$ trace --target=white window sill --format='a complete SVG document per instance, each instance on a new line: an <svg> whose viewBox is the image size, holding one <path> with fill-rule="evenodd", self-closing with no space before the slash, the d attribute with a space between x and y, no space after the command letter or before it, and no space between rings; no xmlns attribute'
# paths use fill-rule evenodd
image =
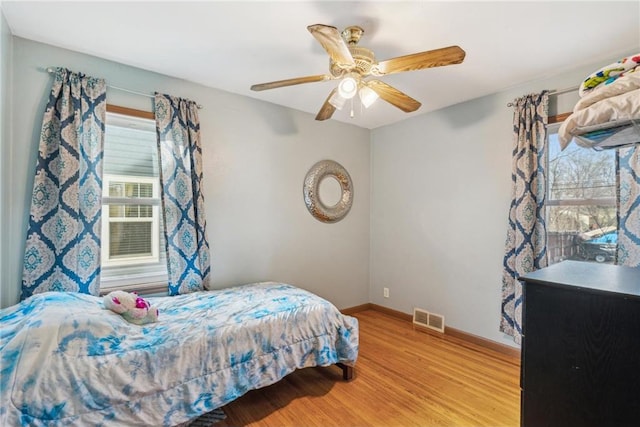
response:
<svg viewBox="0 0 640 427"><path fill-rule="evenodd" d="M134 291L141 295L145 295L159 293L166 293L168 288L168 279L166 274L129 274L125 276L110 277L101 279L100 292L102 296L110 292L118 290L130 292Z"/></svg>

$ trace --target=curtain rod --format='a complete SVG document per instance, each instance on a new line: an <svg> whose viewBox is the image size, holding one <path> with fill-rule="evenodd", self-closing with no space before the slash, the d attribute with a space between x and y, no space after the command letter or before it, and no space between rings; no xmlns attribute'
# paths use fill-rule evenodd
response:
<svg viewBox="0 0 640 427"><path fill-rule="evenodd" d="M558 95L570 92L577 91L579 88L579 86L573 86L575 87L571 87L558 90L551 90L549 91L549 95ZM507 107L511 107L515 105L511 102L509 102L508 104L507 102Z"/></svg>
<svg viewBox="0 0 640 427"><path fill-rule="evenodd" d="M151 94L144 93L123 88L107 84L108 88L137 95L151 98L155 98L155 96ZM49 67L45 69L47 70L45 71L51 74L55 73L55 69L53 67ZM203 109L202 105L197 104L197 109Z"/></svg>

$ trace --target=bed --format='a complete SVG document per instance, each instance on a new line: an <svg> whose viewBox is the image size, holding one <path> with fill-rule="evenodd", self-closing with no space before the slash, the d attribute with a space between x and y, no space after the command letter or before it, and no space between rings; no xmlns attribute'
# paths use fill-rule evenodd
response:
<svg viewBox="0 0 640 427"><path fill-rule="evenodd" d="M0 425L81 425L174 426L225 405L250 390L270 385L299 368L339 364L346 378L350 376L358 354L358 319L342 314L329 302L309 292L287 284L262 282L215 291L197 292L180 296L147 298L160 312L158 322L140 326L126 322L121 316L105 309L101 298L78 293L52 292L37 294L12 307L0 310L0 398Z"/></svg>

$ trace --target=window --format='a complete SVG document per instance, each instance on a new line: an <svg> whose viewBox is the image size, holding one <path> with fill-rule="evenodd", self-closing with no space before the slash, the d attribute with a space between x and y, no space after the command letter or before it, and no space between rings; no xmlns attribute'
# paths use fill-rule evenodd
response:
<svg viewBox="0 0 640 427"><path fill-rule="evenodd" d="M157 177L147 177L103 175L103 197L102 266L117 266L137 264L157 263L159 254L159 181Z"/></svg>
<svg viewBox="0 0 640 427"><path fill-rule="evenodd" d="M103 173L101 251L101 288L105 293L115 289L156 290L166 289L167 283L166 260L163 248L164 242L160 204L159 164L154 120L146 118L108 112L106 122Z"/></svg>
<svg viewBox="0 0 640 427"><path fill-rule="evenodd" d="M548 126L546 221L547 231L547 245L550 264L571 259L610 263L615 263L617 232L615 150L596 151L578 146L573 141L561 152L557 134L560 123Z"/></svg>

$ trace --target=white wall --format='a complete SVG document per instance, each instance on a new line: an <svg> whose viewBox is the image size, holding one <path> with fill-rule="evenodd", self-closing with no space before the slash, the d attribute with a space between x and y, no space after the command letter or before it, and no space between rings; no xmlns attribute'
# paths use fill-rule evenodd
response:
<svg viewBox="0 0 640 427"><path fill-rule="evenodd" d="M559 89L577 86L588 74L620 58L617 54L611 60L576 69L542 81L535 82L372 131L372 165L371 274L370 301L407 313L418 307L443 315L449 326L505 344L513 344L512 340L499 332L502 264L510 194L513 109L505 105L515 98L545 89ZM576 91L563 95L551 96L549 111L551 115L571 110L577 99ZM383 287L391 289L389 298L383 298Z"/></svg>
<svg viewBox="0 0 640 427"><path fill-rule="evenodd" d="M265 280L288 282L317 293L342 308L368 303L369 269L369 238L370 156L369 131L335 121L317 122L312 115L82 54L15 37L13 71L13 149L8 159L13 165L10 236L15 245L2 257L10 268L2 270L2 288L9 297L1 302L5 306L18 300L26 228L41 119L52 79L43 69L49 66L60 66L106 79L108 84L145 93L162 92L195 100L204 106L200 113L205 180L204 185L208 232L212 255L212 277L216 287L220 287ZM309 168L320 159L332 159L342 164L350 173L354 186L354 204L346 218L336 224L323 224L307 213L302 194L303 180ZM110 89L107 93L108 103L151 111L152 99Z"/></svg>
<svg viewBox="0 0 640 427"><path fill-rule="evenodd" d="M4 273L9 267L7 254L11 251L12 246L8 236L10 228L9 208L10 190L10 171L11 131L11 83L13 39L4 15L0 10L0 56L1 60L0 73L0 154L0 201L0 273L1 280L6 277ZM13 292L0 284L0 308L8 305L14 300Z"/></svg>

